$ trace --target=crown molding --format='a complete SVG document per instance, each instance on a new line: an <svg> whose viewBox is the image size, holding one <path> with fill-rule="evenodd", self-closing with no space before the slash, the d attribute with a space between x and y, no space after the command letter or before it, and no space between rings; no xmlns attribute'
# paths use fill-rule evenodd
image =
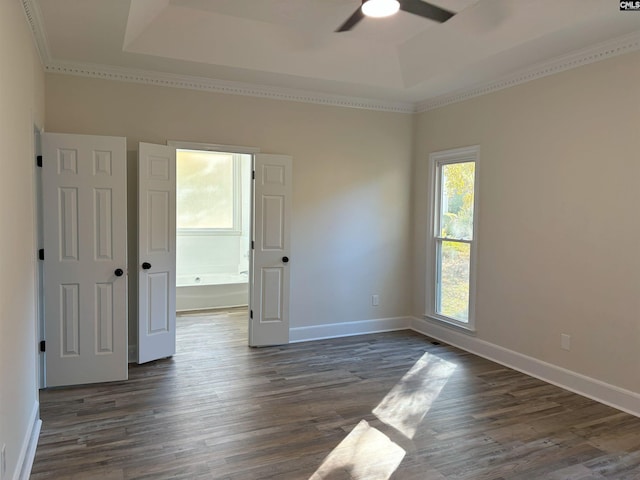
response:
<svg viewBox="0 0 640 480"><path fill-rule="evenodd" d="M415 105L417 114L424 112L511 87L551 75L620 55L632 52L640 49L640 32L634 32L569 54L523 69L499 79L469 88L459 90L455 92L423 100Z"/></svg>
<svg viewBox="0 0 640 480"><path fill-rule="evenodd" d="M511 87L588 64L634 51L640 50L640 32L636 32L607 41L518 71L495 80L417 102L398 102L329 94L325 93L198 77L92 64L59 62L52 59L39 11L33 0L21 0L26 17L31 27L42 63L46 72L152 85L272 99L341 107L410 114L424 112Z"/></svg>
<svg viewBox="0 0 640 480"><path fill-rule="evenodd" d="M310 91L267 86L184 75L172 74L110 66L80 63L67 63L53 60L48 49L48 43L39 10L32 0L21 0L26 17L30 25L45 72L80 76L161 86L256 97L316 104L399 113L415 113L415 104L411 102L397 102L358 97L335 95Z"/></svg>
<svg viewBox="0 0 640 480"><path fill-rule="evenodd" d="M205 78L115 67L77 63L50 62L44 66L46 72L145 84L204 91L216 93L238 95L325 105L399 113L415 113L415 104L410 102L395 102L356 97L342 96L316 92L243 83Z"/></svg>
<svg viewBox="0 0 640 480"><path fill-rule="evenodd" d="M38 52L42 64L47 65L51 60L51 58L45 33L39 9L34 6L32 0L21 0L21 1L26 18L31 28Z"/></svg>

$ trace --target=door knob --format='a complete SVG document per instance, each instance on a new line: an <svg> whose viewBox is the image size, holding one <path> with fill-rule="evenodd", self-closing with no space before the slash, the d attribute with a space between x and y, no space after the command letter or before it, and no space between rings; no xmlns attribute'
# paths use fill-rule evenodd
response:
<svg viewBox="0 0 640 480"><path fill-rule="evenodd" d="M123 269L119 268L117 268L114 272L114 273L117 277L121 277L124 273Z"/></svg>
<svg viewBox="0 0 640 480"><path fill-rule="evenodd" d="M285 255L282 259L283 264L284 263L288 263L289 262L289 258L286 256Z"/></svg>
<svg viewBox="0 0 640 480"><path fill-rule="evenodd" d="M147 270L151 268L151 264L149 262L145 262L143 263L142 264L142 269Z"/></svg>

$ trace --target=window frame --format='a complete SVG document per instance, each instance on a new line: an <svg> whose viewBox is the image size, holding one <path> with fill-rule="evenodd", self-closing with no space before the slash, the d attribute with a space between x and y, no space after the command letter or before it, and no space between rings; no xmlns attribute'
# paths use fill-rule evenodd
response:
<svg viewBox="0 0 640 480"><path fill-rule="evenodd" d="M466 147L434 152L429 155L430 169L430 180L429 191L431 204L427 239L426 298L425 313L424 318L433 320L463 329L470 332L475 332L476 323L475 312L476 288L476 262L477 256L479 205L479 187L480 145ZM440 236L440 223L442 215L442 167L449 164L474 162L474 191L472 236L471 240ZM468 322L466 322L437 313L436 309L441 291L439 287L439 270L441 266L441 248L444 241L468 244L470 245Z"/></svg>

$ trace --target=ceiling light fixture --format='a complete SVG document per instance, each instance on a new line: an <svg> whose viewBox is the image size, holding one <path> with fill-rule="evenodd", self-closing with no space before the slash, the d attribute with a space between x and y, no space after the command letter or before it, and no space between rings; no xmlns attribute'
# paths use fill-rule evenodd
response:
<svg viewBox="0 0 640 480"><path fill-rule="evenodd" d="M397 13L400 7L398 0L365 0L362 5L362 11L366 16L379 18L380 17L386 17Z"/></svg>

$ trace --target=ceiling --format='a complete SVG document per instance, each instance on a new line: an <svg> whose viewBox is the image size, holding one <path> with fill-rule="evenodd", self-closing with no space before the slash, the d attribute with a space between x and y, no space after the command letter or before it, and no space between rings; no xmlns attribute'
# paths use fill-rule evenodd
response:
<svg viewBox="0 0 640 480"><path fill-rule="evenodd" d="M268 88L289 89L298 92L413 104L492 82L514 73L598 44L640 32L640 12L620 12L618 0L433 0L438 6L457 13L450 21L440 24L402 11L392 17L381 19L364 18L351 32L334 32L360 5L360 0L23 0L38 40L45 65L70 65L109 69L119 72L152 72L189 78Z"/></svg>

